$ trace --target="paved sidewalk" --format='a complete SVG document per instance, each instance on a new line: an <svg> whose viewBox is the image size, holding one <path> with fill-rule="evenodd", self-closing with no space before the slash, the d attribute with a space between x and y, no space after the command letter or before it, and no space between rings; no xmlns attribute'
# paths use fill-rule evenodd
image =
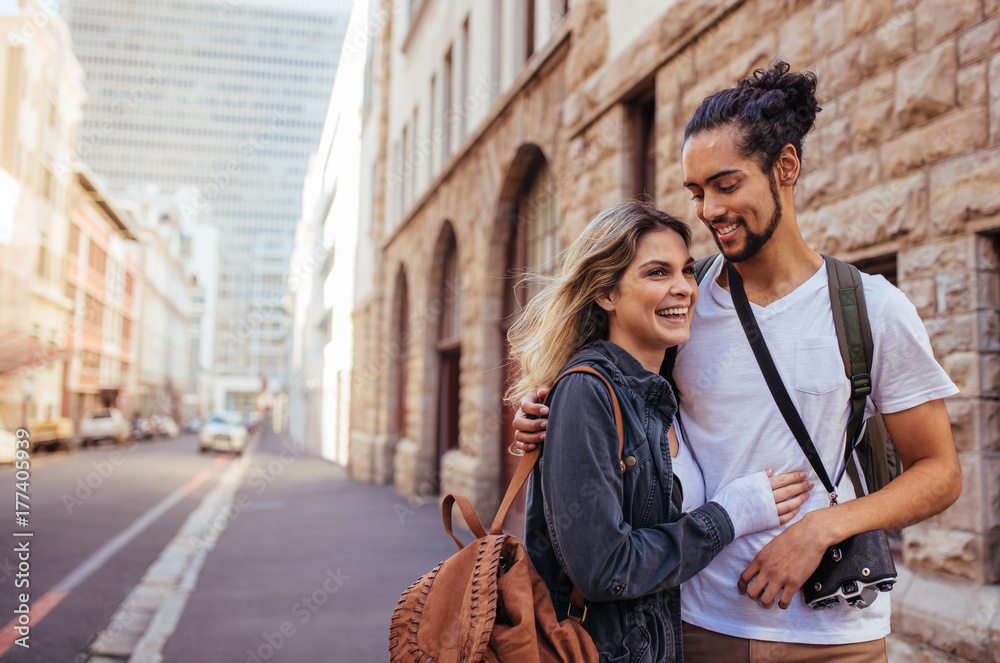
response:
<svg viewBox="0 0 1000 663"><path fill-rule="evenodd" d="M267 661L329 661L349 663L384 662L388 657L388 624L392 610L405 588L457 549L442 528L437 498L414 505L398 495L391 486L375 486L353 482L343 469L306 452L281 436L266 431L254 449L231 508L216 517L225 519L225 527L207 558L174 632L166 642L164 662L210 661L217 663Z"/></svg>

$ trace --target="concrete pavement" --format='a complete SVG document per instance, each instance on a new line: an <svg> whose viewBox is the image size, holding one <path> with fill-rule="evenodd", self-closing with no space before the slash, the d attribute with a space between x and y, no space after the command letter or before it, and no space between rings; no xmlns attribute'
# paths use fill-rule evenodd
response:
<svg viewBox="0 0 1000 663"><path fill-rule="evenodd" d="M354 483L343 469L310 454L283 437L266 431L252 450L228 508L223 501L198 525L188 524L189 533L203 537L214 529L222 530L207 556L188 565L186 581L191 589L172 633L147 634L146 641L165 640L162 660L229 662L295 661L382 662L387 661L388 624L393 607L407 586L457 549L442 528L437 498L431 498L423 504L407 502L390 487ZM137 661L158 660L148 650Z"/></svg>

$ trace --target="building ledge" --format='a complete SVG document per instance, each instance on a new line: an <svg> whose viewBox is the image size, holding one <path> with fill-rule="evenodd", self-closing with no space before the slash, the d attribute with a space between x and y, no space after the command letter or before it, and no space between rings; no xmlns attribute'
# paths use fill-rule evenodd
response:
<svg viewBox="0 0 1000 663"><path fill-rule="evenodd" d="M401 49L402 53L407 54L409 48L422 22L422 19L426 12L427 8L434 0L417 0L417 5L412 8L412 13L409 18L409 24L407 32L401 45Z"/></svg>

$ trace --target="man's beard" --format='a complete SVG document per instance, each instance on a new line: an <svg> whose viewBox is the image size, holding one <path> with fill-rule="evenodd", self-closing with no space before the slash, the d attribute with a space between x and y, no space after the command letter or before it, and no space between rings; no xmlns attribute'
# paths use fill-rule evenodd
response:
<svg viewBox="0 0 1000 663"><path fill-rule="evenodd" d="M732 221L737 222L744 227L746 237L742 249L734 253L727 252L714 231L713 237L720 251L727 260L736 263L745 261L755 257L772 237L778 226L782 215L782 205L778 193L776 179L772 171L769 178L771 194L775 209L772 217L763 232L757 233L750 231L743 217L736 216Z"/></svg>

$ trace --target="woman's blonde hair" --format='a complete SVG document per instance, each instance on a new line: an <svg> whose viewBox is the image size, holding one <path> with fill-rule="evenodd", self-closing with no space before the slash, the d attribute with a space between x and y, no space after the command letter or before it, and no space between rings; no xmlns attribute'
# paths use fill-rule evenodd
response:
<svg viewBox="0 0 1000 663"><path fill-rule="evenodd" d="M545 285L526 305L508 332L510 360L519 362L521 376L504 394L509 403L515 403L542 384L551 385L561 368L589 342L607 339L609 328L608 315L597 303L597 298L614 290L635 255L639 241L648 232L667 229L677 232L689 247L691 231L686 224L643 200L628 200L599 213L564 253L563 265L558 276L527 275L528 280Z"/></svg>

